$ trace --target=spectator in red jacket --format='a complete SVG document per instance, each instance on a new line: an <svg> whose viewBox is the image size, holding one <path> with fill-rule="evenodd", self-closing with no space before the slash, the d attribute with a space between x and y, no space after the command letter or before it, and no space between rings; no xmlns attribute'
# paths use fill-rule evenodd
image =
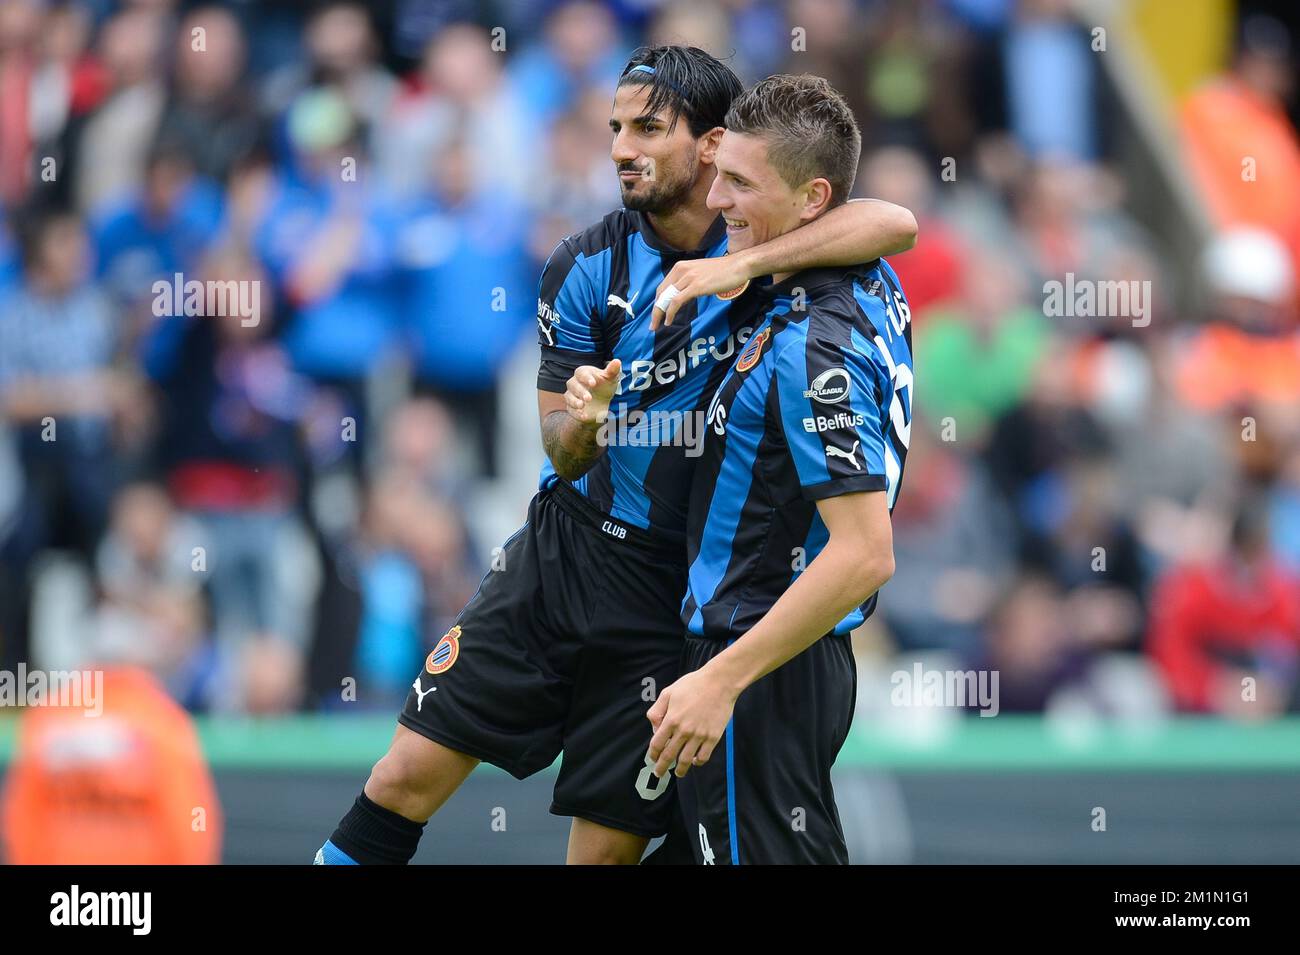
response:
<svg viewBox="0 0 1300 955"><path fill-rule="evenodd" d="M1189 562L1172 568L1158 585L1152 601L1148 646L1178 709L1249 719L1270 717L1297 706L1297 663L1300 659L1300 578L1284 567L1271 550L1263 512L1254 502L1244 505L1235 517L1228 546L1222 556L1211 561Z"/></svg>

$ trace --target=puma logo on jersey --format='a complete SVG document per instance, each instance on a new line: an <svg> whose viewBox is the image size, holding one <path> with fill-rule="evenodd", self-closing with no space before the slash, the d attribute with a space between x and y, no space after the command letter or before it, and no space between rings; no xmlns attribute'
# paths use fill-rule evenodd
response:
<svg viewBox="0 0 1300 955"><path fill-rule="evenodd" d="M610 293L607 300L607 306L618 306L624 309L630 317L634 317L634 311L632 305L640 290L639 288L632 296L630 300L625 300L616 294Z"/></svg>
<svg viewBox="0 0 1300 955"><path fill-rule="evenodd" d="M827 457L837 457L842 458L848 461L853 465L855 469L861 470L861 466L856 460L854 455L859 446L860 441L854 441L852 446L847 452L841 449L832 445L825 446L825 453Z"/></svg>
<svg viewBox="0 0 1300 955"><path fill-rule="evenodd" d="M437 687L432 687L427 691L422 691L420 684L418 675L413 684L413 688L417 695L417 712L422 711L422 703L424 697L436 691Z"/></svg>
<svg viewBox="0 0 1300 955"><path fill-rule="evenodd" d="M538 302L537 319L539 329L550 347L555 347L554 334L554 326L559 323L559 318L550 304L544 300L539 298Z"/></svg>

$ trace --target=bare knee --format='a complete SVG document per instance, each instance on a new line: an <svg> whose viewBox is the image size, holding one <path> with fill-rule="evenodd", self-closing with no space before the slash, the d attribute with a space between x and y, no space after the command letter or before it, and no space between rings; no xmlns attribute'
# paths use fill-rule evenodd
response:
<svg viewBox="0 0 1300 955"><path fill-rule="evenodd" d="M365 793L375 803L414 821L423 822L433 813L433 808L425 808L429 800L426 792L429 787L424 780L425 774L407 758L390 751L375 764L365 785Z"/></svg>
<svg viewBox="0 0 1300 955"><path fill-rule="evenodd" d="M399 726L389 750L374 766L365 787L365 793L375 803L416 822L425 822L459 786L478 763L477 759L450 749Z"/></svg>

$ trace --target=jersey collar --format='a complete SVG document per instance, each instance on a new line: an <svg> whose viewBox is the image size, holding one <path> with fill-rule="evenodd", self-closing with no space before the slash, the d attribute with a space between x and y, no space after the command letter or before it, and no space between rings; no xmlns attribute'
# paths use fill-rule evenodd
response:
<svg viewBox="0 0 1300 955"><path fill-rule="evenodd" d="M777 283L773 283L762 288L760 293L771 299L793 296L796 289L801 288L807 293L824 286L841 283L851 276L857 275L872 268L879 260L874 260L869 263L844 267L814 267L802 270Z"/></svg>
<svg viewBox="0 0 1300 955"><path fill-rule="evenodd" d="M706 233L700 247L694 251L677 249L666 244L659 237L643 212L634 210L631 214L643 240L649 247L662 254L683 258L694 258L705 257L725 236L725 221L719 213Z"/></svg>

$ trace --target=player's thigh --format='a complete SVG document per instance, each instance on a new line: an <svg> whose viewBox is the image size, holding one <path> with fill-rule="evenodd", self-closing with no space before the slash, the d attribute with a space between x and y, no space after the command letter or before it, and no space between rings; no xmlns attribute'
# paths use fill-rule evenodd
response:
<svg viewBox="0 0 1300 955"><path fill-rule="evenodd" d="M552 812L575 816L640 836L655 837L666 832L671 808L673 776L655 777L646 757L653 732L646 714L661 691L678 677L684 636L678 613L684 580L680 568L614 547L603 556L609 573L582 652L565 731L563 762L556 785Z"/></svg>
<svg viewBox="0 0 1300 955"><path fill-rule="evenodd" d="M528 525L511 538L456 623L436 644L414 681L399 721L411 730L446 747L493 764L521 779L550 765L560 752L578 658L580 621L585 620L585 584L567 570L585 556L579 528L542 493L530 508Z"/></svg>
<svg viewBox="0 0 1300 955"><path fill-rule="evenodd" d="M574 817L571 823L566 862L572 865L598 865L605 864L634 865L639 863L650 838L600 824L584 818Z"/></svg>
<svg viewBox="0 0 1300 955"><path fill-rule="evenodd" d="M844 864L848 857L830 778L831 767L846 737L854 701L853 659L847 637L825 637L814 646L746 689L738 700L733 717L707 765L693 767L678 786L688 830L695 832L697 860L714 864ZM691 640L687 651L688 665L694 670L722 647Z"/></svg>

